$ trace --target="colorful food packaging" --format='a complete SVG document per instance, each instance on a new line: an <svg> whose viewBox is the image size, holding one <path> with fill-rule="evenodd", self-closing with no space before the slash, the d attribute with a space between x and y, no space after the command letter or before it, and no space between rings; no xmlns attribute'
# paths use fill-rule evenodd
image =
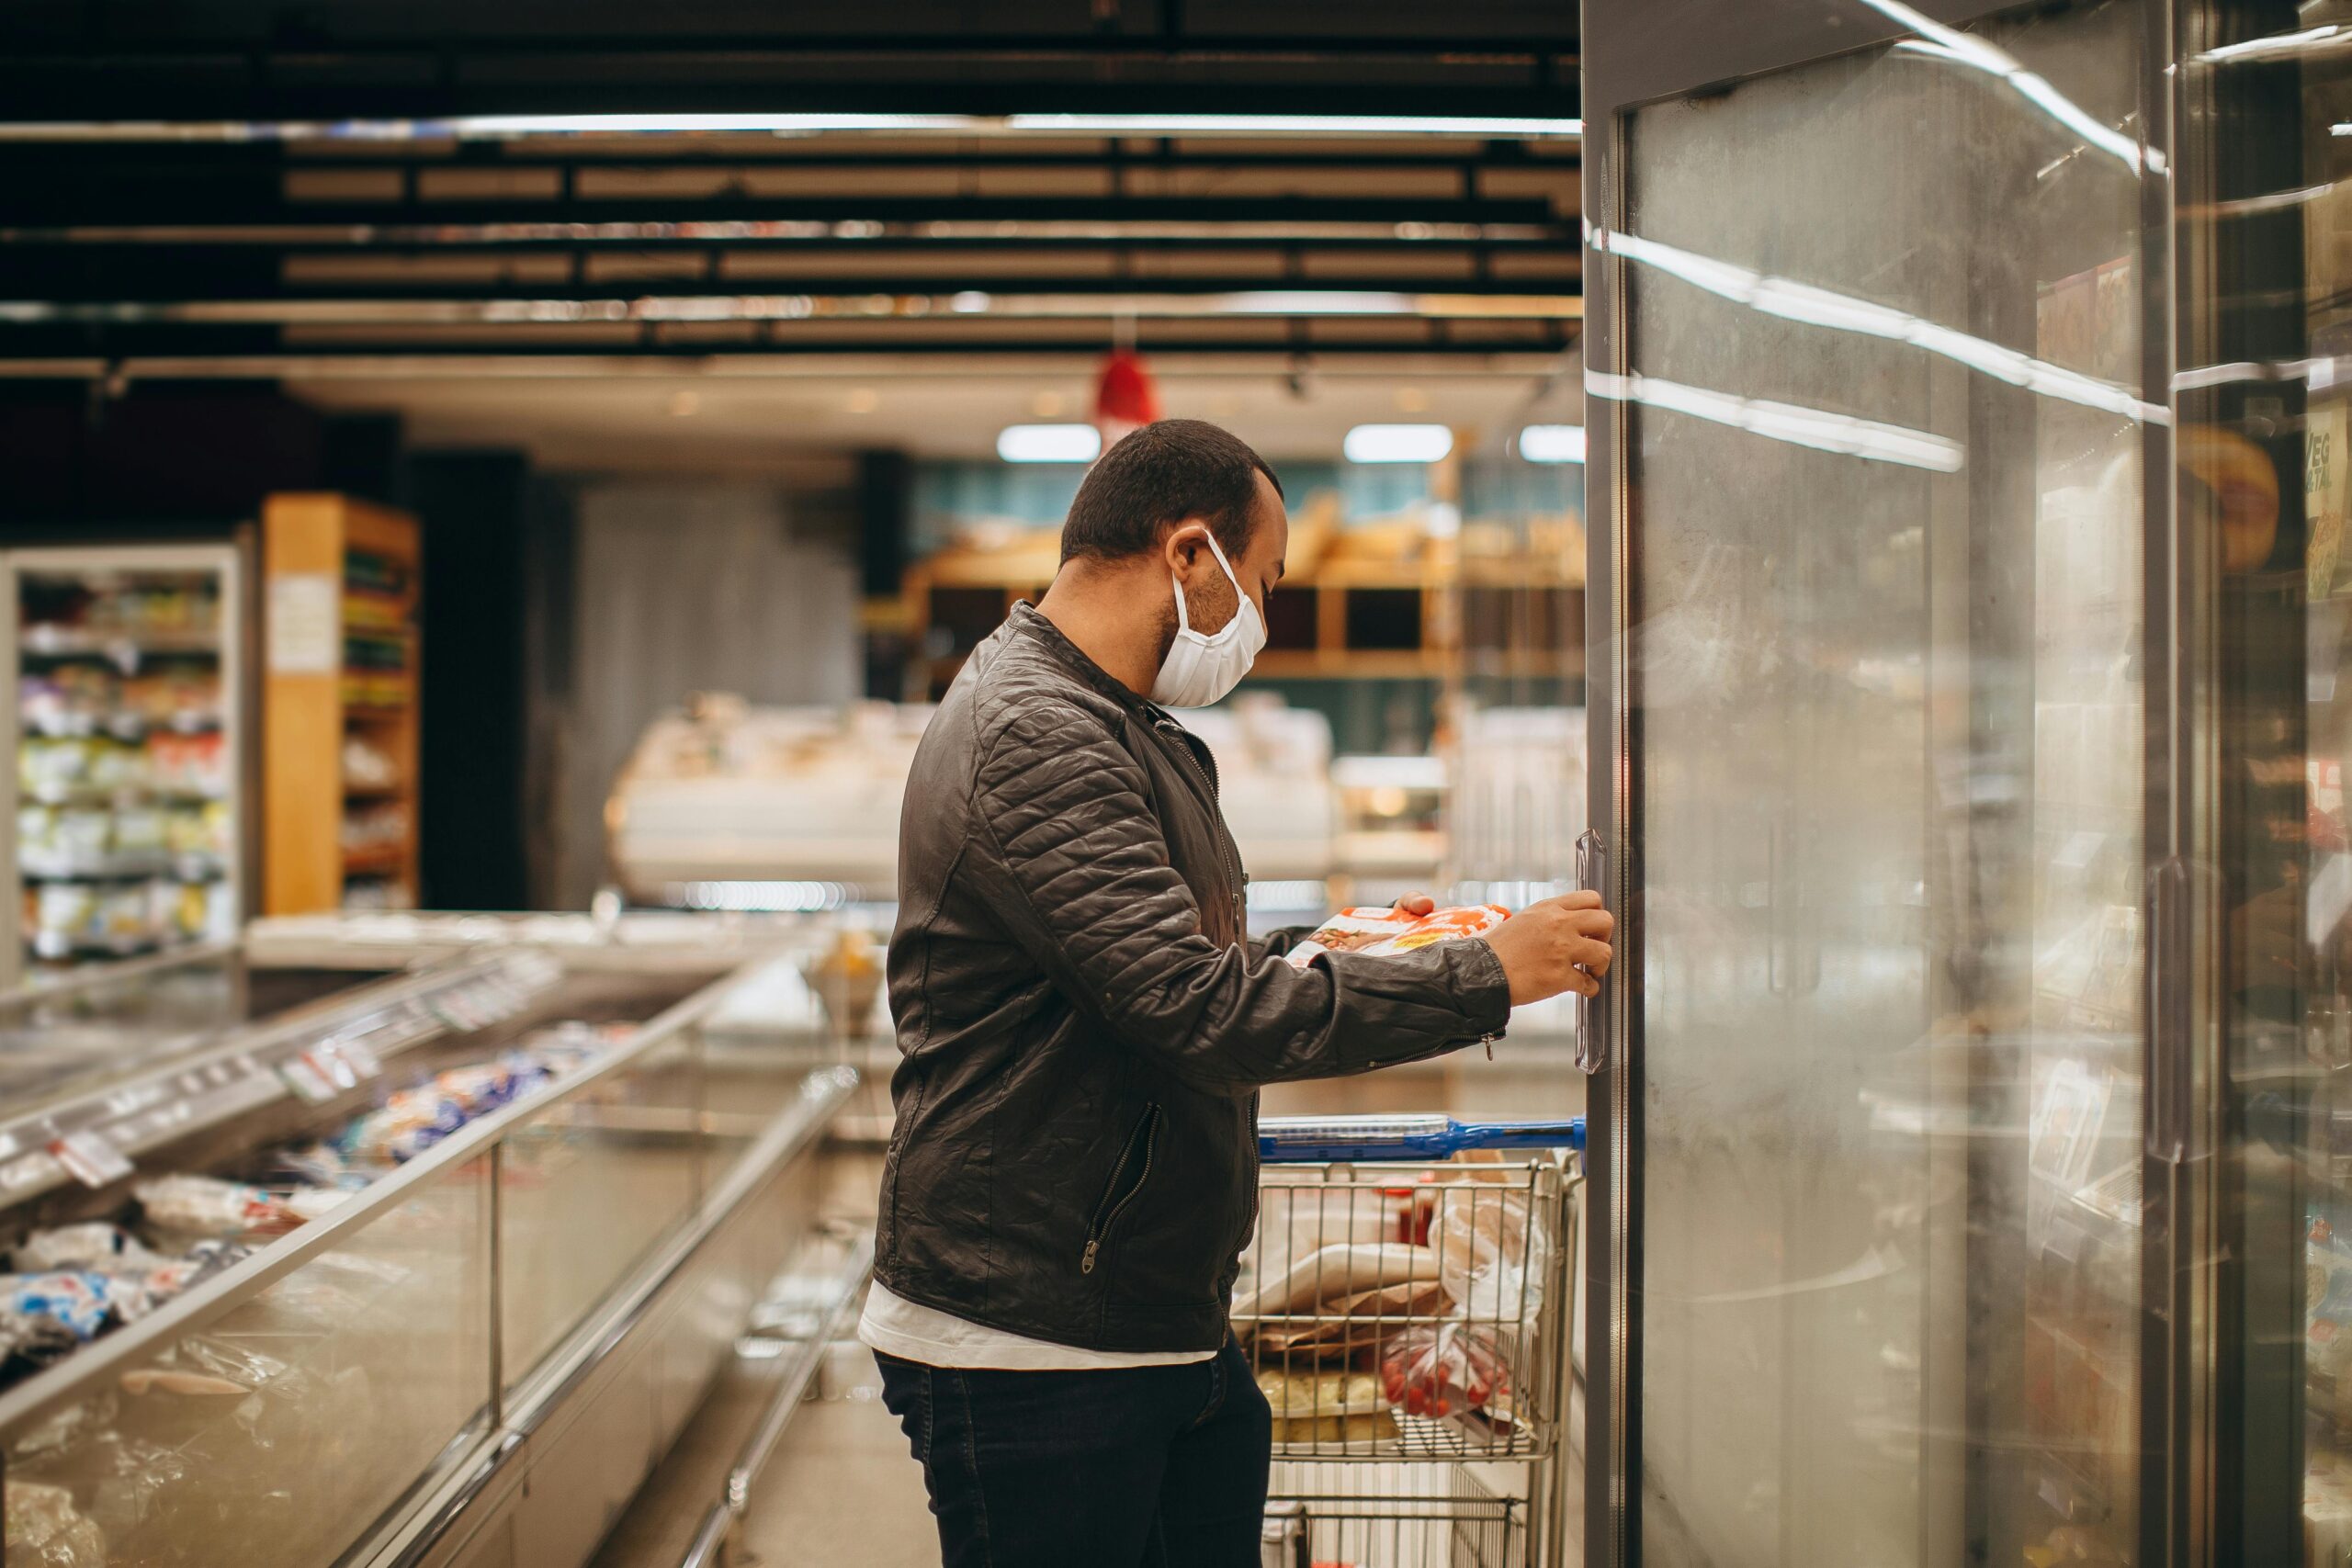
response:
<svg viewBox="0 0 2352 1568"><path fill-rule="evenodd" d="M88 1342L122 1315L118 1300L134 1287L118 1285L107 1276L88 1269L67 1269L37 1274L0 1275L0 1321L12 1316L44 1319L66 1329L79 1341Z"/></svg>
<svg viewBox="0 0 2352 1568"><path fill-rule="evenodd" d="M1285 956L1295 966L1304 969L1320 953L1344 952L1376 957L1404 953L1442 942L1487 934L1509 918L1510 911L1494 904L1440 908L1426 916L1415 916L1389 907L1361 907L1343 909L1328 919L1310 937L1291 948Z"/></svg>
<svg viewBox="0 0 2352 1568"><path fill-rule="evenodd" d="M9 1263L18 1272L31 1274L63 1269L92 1269L108 1272L142 1272L164 1265L168 1259L150 1250L122 1227L104 1222L93 1222L33 1232L9 1254Z"/></svg>

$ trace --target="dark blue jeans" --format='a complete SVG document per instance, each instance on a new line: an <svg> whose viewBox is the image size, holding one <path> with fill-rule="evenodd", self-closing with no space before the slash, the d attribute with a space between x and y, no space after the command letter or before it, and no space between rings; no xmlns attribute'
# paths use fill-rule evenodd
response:
<svg viewBox="0 0 2352 1568"><path fill-rule="evenodd" d="M900 1422L923 1472L946 1568L1256 1568L1269 1473L1272 1412L1238 1348L1230 1341L1215 1359L1188 1365L1098 1371L1021 1371L933 1368L877 1353L886 1404Z"/></svg>

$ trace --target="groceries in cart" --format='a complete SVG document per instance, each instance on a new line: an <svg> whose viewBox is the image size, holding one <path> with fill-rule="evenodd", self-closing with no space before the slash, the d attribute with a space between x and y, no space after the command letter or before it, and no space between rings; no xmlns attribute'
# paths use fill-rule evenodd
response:
<svg viewBox="0 0 2352 1568"><path fill-rule="evenodd" d="M1401 954L1442 942L1487 934L1509 918L1510 910L1493 904L1439 908L1426 915L1415 915L1392 907L1359 907L1340 910L1325 920L1308 938L1291 948L1284 955L1295 967L1306 968L1318 953L1342 951L1373 957Z"/></svg>
<svg viewBox="0 0 2352 1568"><path fill-rule="evenodd" d="M1538 1441L1519 1391L1546 1373L1558 1325L1544 1287L1555 1261L1559 1194L1555 1168L1494 1164L1489 1160L1396 1166L1269 1167L1261 1191L1260 1230L1244 1261L1252 1285L1235 1303L1235 1325L1276 1408L1278 1443L1426 1453L1521 1451ZM1377 1400L1385 1421L1360 1420L1367 1393Z"/></svg>
<svg viewBox="0 0 2352 1568"><path fill-rule="evenodd" d="M1398 1435L1389 1399L1384 1398L1379 1381L1369 1373L1347 1371L1289 1371L1267 1368L1257 1374L1256 1382L1268 1400L1272 1415L1272 1440L1277 1446L1306 1443L1374 1443L1395 1438Z"/></svg>

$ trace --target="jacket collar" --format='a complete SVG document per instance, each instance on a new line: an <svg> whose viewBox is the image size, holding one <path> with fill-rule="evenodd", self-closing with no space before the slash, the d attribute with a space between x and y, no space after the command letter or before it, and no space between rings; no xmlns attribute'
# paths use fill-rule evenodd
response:
<svg viewBox="0 0 2352 1568"><path fill-rule="evenodd" d="M1027 634L1066 666L1069 672L1095 690L1154 722L1167 716L1163 710L1109 674L1026 600L1016 603L1008 620L1016 632Z"/></svg>

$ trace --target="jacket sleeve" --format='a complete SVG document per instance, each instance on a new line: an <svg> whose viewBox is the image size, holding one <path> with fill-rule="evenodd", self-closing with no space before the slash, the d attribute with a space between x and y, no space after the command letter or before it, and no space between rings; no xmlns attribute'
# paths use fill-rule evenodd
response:
<svg viewBox="0 0 2352 1568"><path fill-rule="evenodd" d="M1319 928L1310 926L1282 927L1272 931L1264 937L1253 940L1250 944L1254 958L1283 957Z"/></svg>
<svg viewBox="0 0 2352 1568"><path fill-rule="evenodd" d="M1218 947L1204 936L1194 895L1172 866L1142 767L1095 717L1047 701L1006 715L985 751L975 781L974 820L1005 884L1005 917L1024 947L1075 1004L1102 1021L1116 1036L1199 1087L1237 1092L1272 1082L1338 1076L1427 1057L1503 1031L1509 1017L1508 984L1491 948L1477 939L1442 943L1399 957L1320 954L1305 970L1245 946Z"/></svg>

